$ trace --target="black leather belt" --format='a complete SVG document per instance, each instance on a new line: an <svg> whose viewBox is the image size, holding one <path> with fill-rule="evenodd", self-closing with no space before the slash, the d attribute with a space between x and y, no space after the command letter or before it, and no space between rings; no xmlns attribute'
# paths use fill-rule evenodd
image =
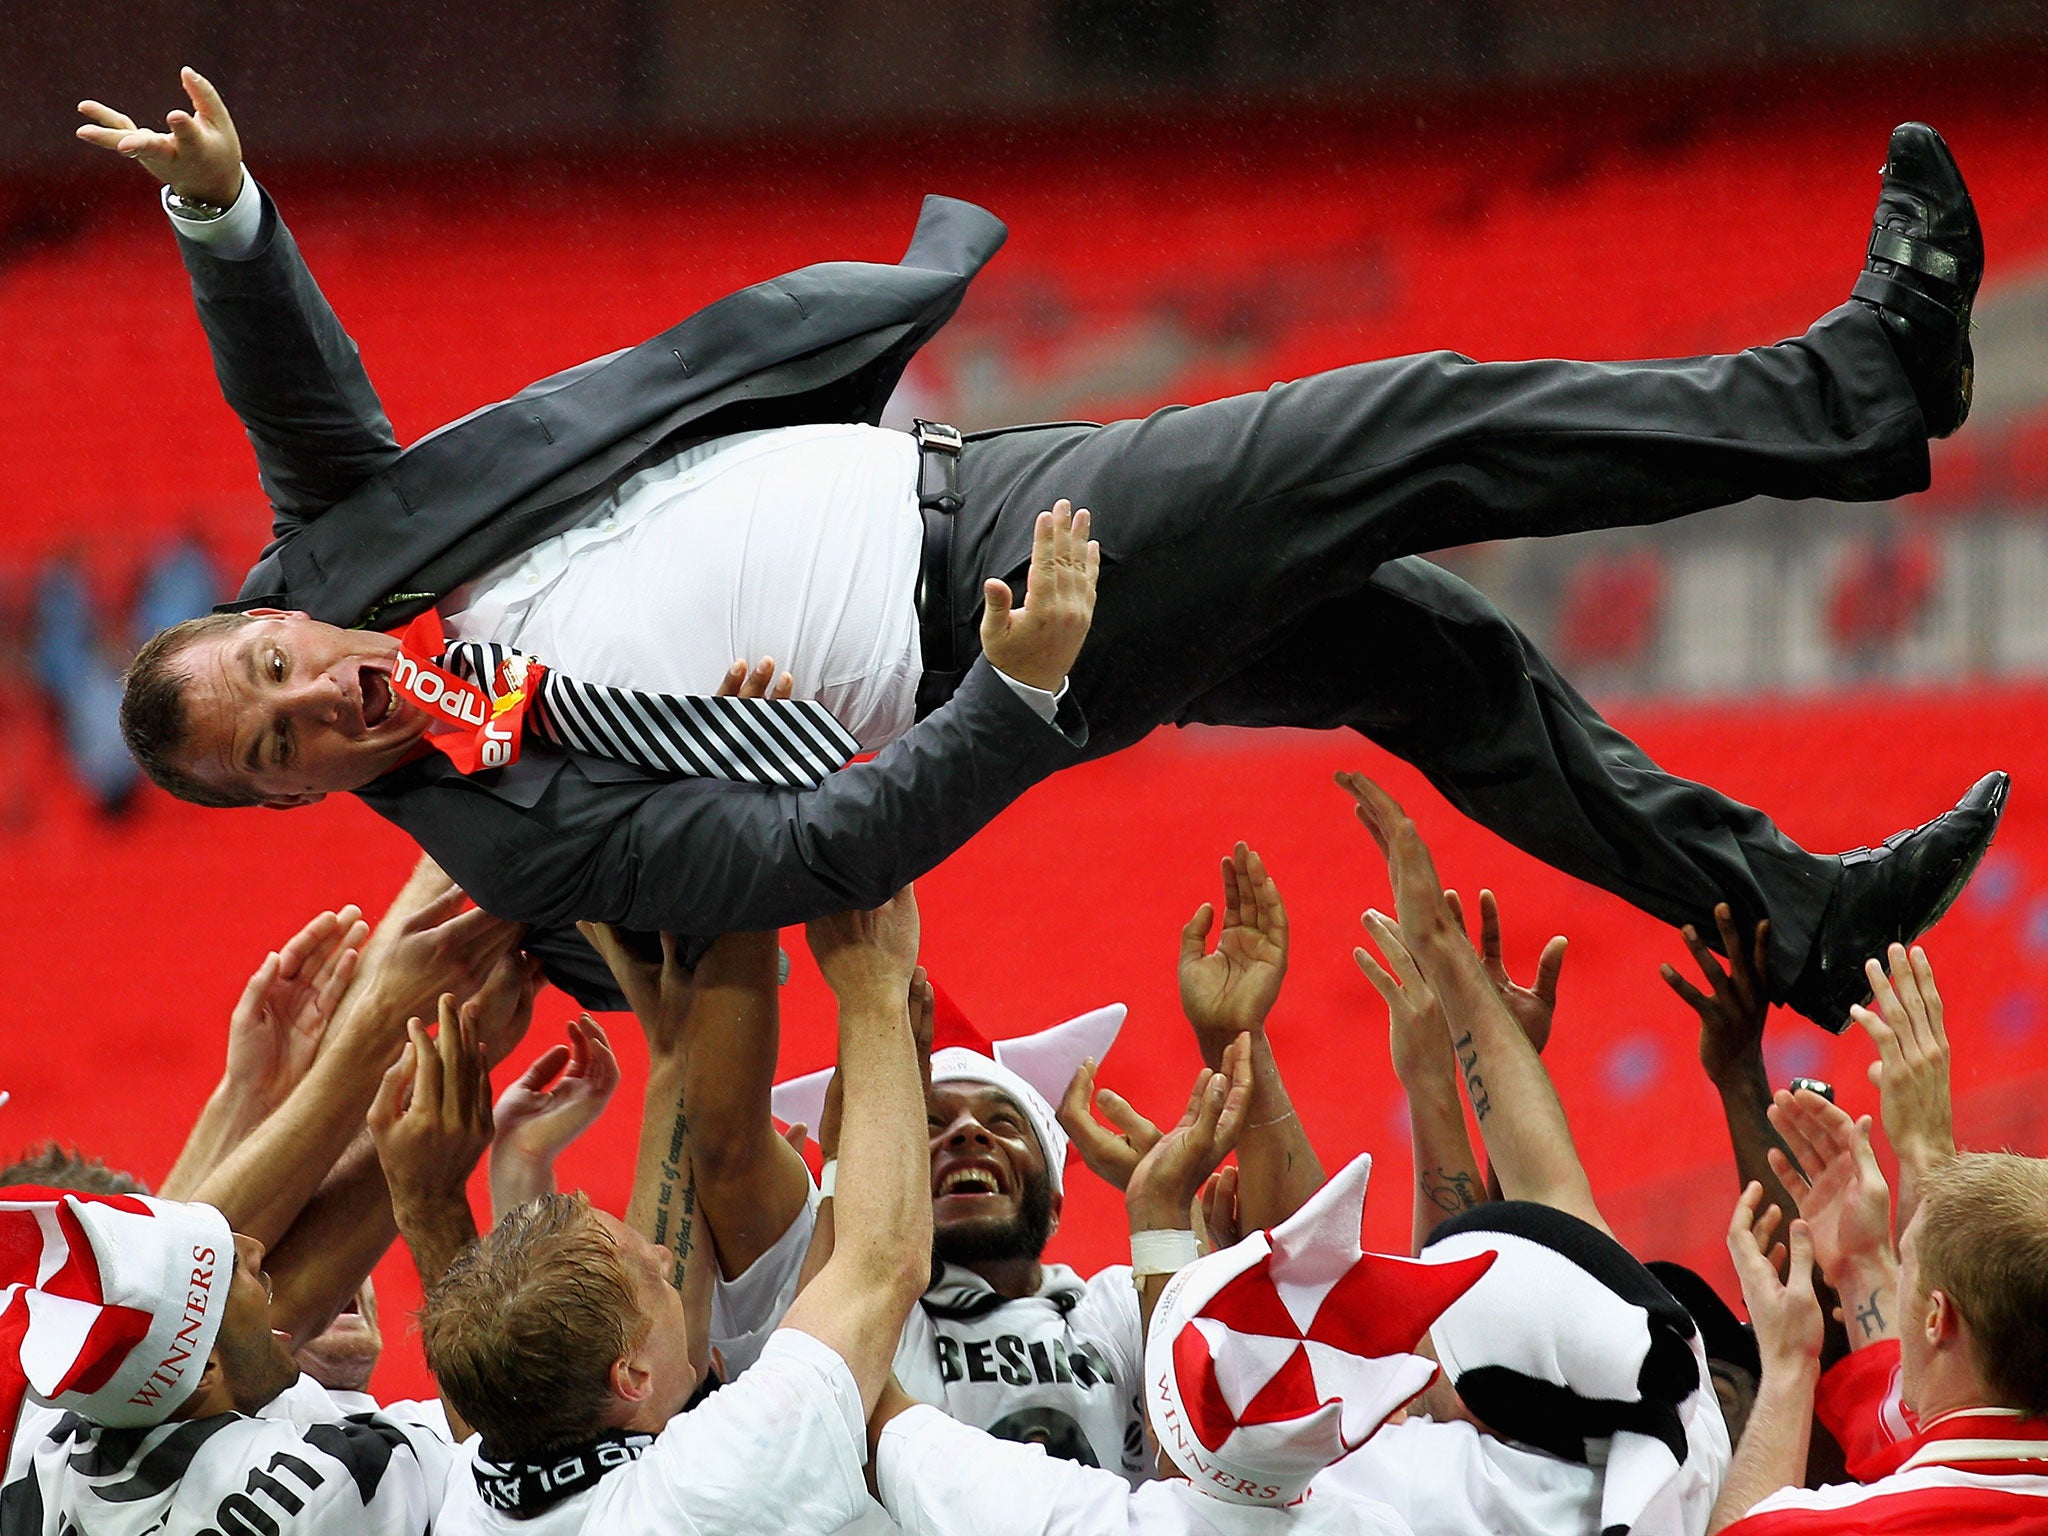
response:
<svg viewBox="0 0 2048 1536"><path fill-rule="evenodd" d="M917 419L912 434L919 446L918 503L923 523L922 551L916 597L924 672L919 685L918 712L921 717L950 696L964 671L960 664L950 566L956 514L963 502L958 488L962 435L950 425Z"/></svg>

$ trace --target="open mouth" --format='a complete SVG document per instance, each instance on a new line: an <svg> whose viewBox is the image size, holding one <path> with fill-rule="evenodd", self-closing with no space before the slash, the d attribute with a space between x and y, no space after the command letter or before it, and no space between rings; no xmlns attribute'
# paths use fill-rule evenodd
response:
<svg viewBox="0 0 2048 1536"><path fill-rule="evenodd" d="M953 1170L941 1179L935 1192L937 1197L960 1196L993 1196L1003 1193L1000 1181L992 1171L983 1167L969 1167Z"/></svg>
<svg viewBox="0 0 2048 1536"><path fill-rule="evenodd" d="M388 678L382 671L366 667L359 671L359 687L363 723L366 729L374 729L388 718L393 707L394 697Z"/></svg>

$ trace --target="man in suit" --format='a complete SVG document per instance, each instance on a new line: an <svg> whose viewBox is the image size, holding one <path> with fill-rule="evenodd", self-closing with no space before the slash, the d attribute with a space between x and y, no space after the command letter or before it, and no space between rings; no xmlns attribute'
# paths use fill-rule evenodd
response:
<svg viewBox="0 0 2048 1536"><path fill-rule="evenodd" d="M733 294L642 345L552 377L400 450L356 355L271 203L244 173L232 124L211 85L187 71L193 105L156 134L91 101L80 137L136 158L161 179L226 397L248 426L278 535L225 615L166 632L137 658L123 711L130 745L158 783L202 803L296 805L345 788L403 827L491 911L527 922L553 977L586 1001L616 1006L608 976L567 927L577 918L705 936L874 904L948 855L1033 781L1174 722L1351 726L1420 768L1455 805L1521 847L1672 922L1706 923L1717 900L1772 923L1772 994L1834 1030L1864 992L1861 960L1934 921L1981 858L2005 801L2000 774L1928 826L1838 858L1803 851L1757 811L1664 772L1604 721L1483 596L1415 555L1468 541L1653 522L1756 495L1883 499L1927 484L1927 438L1955 430L1969 409L1968 315L1983 261L1969 194L1937 134L1913 124L1894 134L1867 265L1851 299L1798 339L1730 357L1636 364L1476 363L1446 353L1374 362L1139 421L902 438L871 427L910 356L943 324L1006 232L978 207L929 197L902 263L816 265ZM432 610L461 640L531 652L564 673L648 696L709 693L729 657L772 650L874 759L795 788L676 773L582 746L529 742L513 764L465 774L419 742L424 726L392 693L399 641L378 632ZM1102 602L1087 515L1042 512L1064 496L1096 508Z"/></svg>

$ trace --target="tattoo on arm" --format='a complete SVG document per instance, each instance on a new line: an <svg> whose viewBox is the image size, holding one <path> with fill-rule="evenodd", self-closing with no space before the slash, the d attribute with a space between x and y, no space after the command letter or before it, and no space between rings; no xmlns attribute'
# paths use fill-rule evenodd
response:
<svg viewBox="0 0 2048 1536"><path fill-rule="evenodd" d="M1879 1292L1873 1290L1866 1302L1856 1307L1855 1316L1863 1331L1863 1336L1867 1339L1879 1334L1886 1326L1878 1302Z"/></svg>
<svg viewBox="0 0 2048 1536"><path fill-rule="evenodd" d="M1439 1210L1453 1214L1472 1208L1483 1202L1483 1196L1470 1172L1460 1169L1437 1168L1423 1171L1419 1179L1420 1192Z"/></svg>
<svg viewBox="0 0 2048 1536"><path fill-rule="evenodd" d="M697 1196L695 1172L689 1154L689 1122L680 1102L675 1112L667 1154L662 1163L654 1217L653 1242L672 1251L675 1259L671 1282L678 1290L682 1286L685 1264L693 1249Z"/></svg>
<svg viewBox="0 0 2048 1536"><path fill-rule="evenodd" d="M1454 1049L1461 1067L1468 1094L1476 1119L1482 1122L1487 1118L1491 1107L1483 1077L1478 1070L1479 1052L1468 1029L1461 1038L1454 1043Z"/></svg>

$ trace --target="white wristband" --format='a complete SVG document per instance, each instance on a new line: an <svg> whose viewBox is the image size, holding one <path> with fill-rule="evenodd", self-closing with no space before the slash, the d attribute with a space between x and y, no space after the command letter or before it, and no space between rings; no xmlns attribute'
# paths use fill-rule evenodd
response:
<svg viewBox="0 0 2048 1536"><path fill-rule="evenodd" d="M826 1160L822 1166L818 1181L818 1186L821 1199L834 1198L838 1165L838 1159L834 1157Z"/></svg>
<svg viewBox="0 0 2048 1536"><path fill-rule="evenodd" d="M1189 1229L1153 1229L1131 1232L1132 1267L1134 1280L1151 1275L1172 1274L1194 1261L1198 1254L1195 1234Z"/></svg>

